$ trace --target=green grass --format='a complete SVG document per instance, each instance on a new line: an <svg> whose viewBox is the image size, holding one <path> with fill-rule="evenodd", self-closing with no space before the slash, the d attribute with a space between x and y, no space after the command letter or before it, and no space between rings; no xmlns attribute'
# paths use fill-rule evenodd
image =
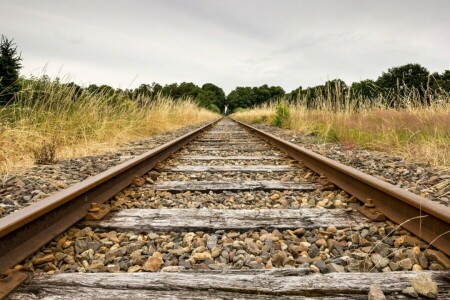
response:
<svg viewBox="0 0 450 300"><path fill-rule="evenodd" d="M334 111L325 107L321 109L307 109L303 103L290 104L290 122L287 128L295 132L314 135L319 142L336 142L368 149L382 151L403 157L408 160L430 163L435 166L450 167L450 99L449 95L444 95L440 102L430 107L410 107L402 109L393 109L382 107L366 108L362 110L342 110ZM233 114L232 116L245 122L252 123L260 123L263 115L266 124L271 125L276 117L277 103L257 107L252 110Z"/></svg>

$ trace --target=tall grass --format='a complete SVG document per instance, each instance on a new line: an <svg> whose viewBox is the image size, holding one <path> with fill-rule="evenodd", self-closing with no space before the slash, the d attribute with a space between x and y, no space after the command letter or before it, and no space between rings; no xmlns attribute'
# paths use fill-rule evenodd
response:
<svg viewBox="0 0 450 300"><path fill-rule="evenodd" d="M50 145L58 148L56 152L58 159L116 149L118 145L128 141L178 128L217 117L214 113L201 108L191 99L173 99L161 96L151 99L140 98L138 102L128 99L124 93L107 94L103 93L90 93L84 92L80 96L74 87L49 80L31 80L27 85L17 96L14 103L0 108L0 174L11 171L16 167L20 167L32 164L35 159L34 155L43 147Z"/></svg>
<svg viewBox="0 0 450 300"><path fill-rule="evenodd" d="M337 107L335 102L325 98L319 99L312 106L306 104L306 99L299 99L289 104L290 114L290 120L286 123L292 131L315 135L320 142L338 142L344 144L346 148L358 146L363 148L377 150L401 156L409 160L425 162L435 166L450 167L450 96L444 93L435 96L431 105L423 105L416 93L412 93L402 98L402 108L393 109L389 107L388 102L380 96L380 99L362 99L357 106L352 102L344 103ZM245 122L256 123L273 124L277 107L279 102L273 102L253 109L236 113L231 115Z"/></svg>

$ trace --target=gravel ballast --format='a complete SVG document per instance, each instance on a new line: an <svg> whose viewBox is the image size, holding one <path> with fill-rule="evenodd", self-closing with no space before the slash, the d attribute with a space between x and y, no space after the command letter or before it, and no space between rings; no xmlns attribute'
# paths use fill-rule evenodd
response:
<svg viewBox="0 0 450 300"><path fill-rule="evenodd" d="M16 268L38 272L46 272L52 274L62 272L110 272L169 271L239 269L304 268L309 268L316 273L343 272L385 272L407 270L443 270L449 259L435 251L428 249L426 244L409 235L405 230L397 229L391 223L368 227L337 229L333 226L308 230L301 228L293 230L272 230L228 231L220 230L213 232L124 232L93 230L89 227L72 228L64 235L58 237L42 250Z"/></svg>
<svg viewBox="0 0 450 300"><path fill-rule="evenodd" d="M450 170L431 167L427 163L409 162L401 158L381 152L354 147L350 148L344 145L336 143L325 143L318 141L314 136L308 136L288 130L260 124L251 124L256 128L273 134L283 139L311 150L332 159L355 168L382 180L447 206L450 206Z"/></svg>

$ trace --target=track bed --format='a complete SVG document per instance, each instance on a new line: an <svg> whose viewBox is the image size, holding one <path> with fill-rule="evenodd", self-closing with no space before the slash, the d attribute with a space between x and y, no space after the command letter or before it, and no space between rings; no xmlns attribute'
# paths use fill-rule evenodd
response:
<svg viewBox="0 0 450 300"><path fill-rule="evenodd" d="M388 298L405 298L403 290L411 286L418 273L413 271L422 271L436 283L440 297L449 297L450 275L450 261L446 255L391 221L371 220L357 210L365 204L332 183L327 176L317 174L300 161L294 160L270 144L228 119L223 119L166 159L159 161L153 169L133 179L133 183L106 201L112 210L100 220L83 220L57 236L38 251L21 263L16 269L33 272L34 276L10 295L9 299L101 299L124 298L193 299L272 299L278 297L288 299L323 298L338 299L367 299L371 284L378 284Z"/></svg>

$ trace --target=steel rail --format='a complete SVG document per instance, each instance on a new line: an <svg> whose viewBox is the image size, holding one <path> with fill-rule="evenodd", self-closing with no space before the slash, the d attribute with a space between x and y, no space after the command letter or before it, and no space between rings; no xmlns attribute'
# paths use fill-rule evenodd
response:
<svg viewBox="0 0 450 300"><path fill-rule="evenodd" d="M218 119L204 126L119 165L61 191L49 197L6 216L0 219L0 274L19 263L71 226L80 220L88 213L92 203L100 204L108 200L129 185L135 176L140 176L146 173L154 167L156 163L165 159L172 153L177 151L205 130L211 127L221 119Z"/></svg>
<svg viewBox="0 0 450 300"><path fill-rule="evenodd" d="M325 175L327 179L364 202L371 198L376 208L388 218L422 239L448 255L450 255L450 208L376 178L360 171L318 154L312 151L279 138L242 122L232 119L240 125L261 137L295 159L302 162L309 168L319 174Z"/></svg>

